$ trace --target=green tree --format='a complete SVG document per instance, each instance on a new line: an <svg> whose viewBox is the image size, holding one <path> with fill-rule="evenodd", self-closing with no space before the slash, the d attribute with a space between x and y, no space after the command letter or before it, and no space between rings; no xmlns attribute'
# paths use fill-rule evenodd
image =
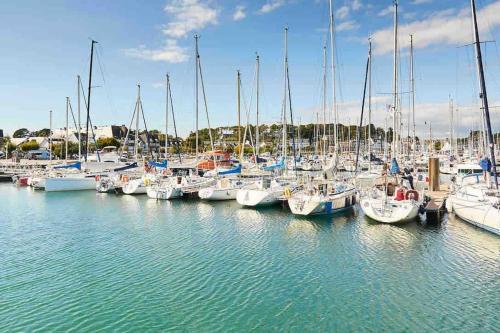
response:
<svg viewBox="0 0 500 333"><path fill-rule="evenodd" d="M25 142L24 143L20 145L20 149L25 152L28 151L32 150L36 150L40 148L39 144L34 140L29 141Z"/></svg>
<svg viewBox="0 0 500 333"><path fill-rule="evenodd" d="M22 129L18 129L13 133L13 137L16 138L23 138L29 135L30 131L29 130L25 128L20 128Z"/></svg>
<svg viewBox="0 0 500 333"><path fill-rule="evenodd" d="M52 147L52 151L55 156L57 156L62 159L65 158L65 143L57 143L59 144L54 144ZM78 154L78 143L68 142L68 156L70 156Z"/></svg>
<svg viewBox="0 0 500 333"><path fill-rule="evenodd" d="M110 137L106 138L103 138L97 139L97 145L100 149L101 148L108 146L113 146L117 148L121 147L120 146L120 142L114 138Z"/></svg>
<svg viewBox="0 0 500 333"><path fill-rule="evenodd" d="M48 137L50 134L50 129L45 128L35 132L35 136L40 137Z"/></svg>

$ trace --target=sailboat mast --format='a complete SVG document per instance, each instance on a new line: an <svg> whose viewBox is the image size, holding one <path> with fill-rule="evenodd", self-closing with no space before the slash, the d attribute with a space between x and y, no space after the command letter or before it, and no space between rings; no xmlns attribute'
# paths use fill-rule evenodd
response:
<svg viewBox="0 0 500 333"><path fill-rule="evenodd" d="M414 71L414 66L413 43L413 35L410 35L410 79L411 89L410 87L411 95L411 105L412 119L413 133L412 142L413 146L412 157L413 168L417 167L416 166L416 148L417 150L416 141L416 135L415 112L415 94Z"/></svg>
<svg viewBox="0 0 500 333"><path fill-rule="evenodd" d="M86 109L87 107L86 132L86 140L85 157L85 161L87 161L89 148L89 134L90 112L91 93L92 75L93 61L94 45L98 42L93 40L92 39L91 44L90 62L89 73L88 92L87 97L87 104Z"/></svg>
<svg viewBox="0 0 500 333"><path fill-rule="evenodd" d="M168 146L168 120L169 102L170 82L170 78L168 73L166 76L167 81L166 94L166 103L165 122L165 160L167 160Z"/></svg>
<svg viewBox="0 0 500 333"><path fill-rule="evenodd" d="M139 144L139 120L140 96L140 84L137 84L137 88L138 88L137 92L136 111L136 126L134 144L135 142L135 153L136 161L138 160L139 150L138 148Z"/></svg>
<svg viewBox="0 0 500 333"><path fill-rule="evenodd" d="M335 66L335 56L334 49L335 51L334 36L334 14L333 9L332 0L329 0L330 22L330 44L331 50L330 54L331 60L331 70L332 82L333 104L334 126L334 152L337 153L338 151L338 137L337 133L338 119L337 107L336 94L336 89Z"/></svg>
<svg viewBox="0 0 500 333"><path fill-rule="evenodd" d="M362 104L361 109L361 113L359 122L359 126L357 127L356 136L356 151L355 170L356 174L358 171L358 164L360 151L361 141L361 131L363 124L364 111L366 96L367 84L369 72L369 68L371 57L371 49L369 49L367 60L365 73L365 77L363 91Z"/></svg>
<svg viewBox="0 0 500 333"><path fill-rule="evenodd" d="M398 91L397 93L398 85L398 63L397 59L398 55L398 43L397 39L398 33L398 1L394 0L394 42L393 75L393 127L392 150L392 157L397 159L398 139L398 131L399 126L398 113Z"/></svg>
<svg viewBox="0 0 500 333"><path fill-rule="evenodd" d="M286 145L287 137L287 119L286 115L287 107L287 83L288 49L288 27L285 27L284 32L284 88L283 103L282 126L283 129L282 134L282 157L286 160L287 152L287 143Z"/></svg>
<svg viewBox="0 0 500 333"><path fill-rule="evenodd" d="M256 56L256 148L255 146L256 152L256 162L257 164L257 159L259 155L259 147L260 145L259 140L260 136L259 123L259 88L260 82L259 84L260 76L260 58L258 54Z"/></svg>
<svg viewBox="0 0 500 333"><path fill-rule="evenodd" d="M66 119L65 140L65 161L67 164L68 160L68 147L69 131L68 127L69 117L69 97L66 97Z"/></svg>
<svg viewBox="0 0 500 333"><path fill-rule="evenodd" d="M240 82L240 75L241 75L239 70L237 70L237 110L238 130L238 145L242 144L241 143L241 101ZM243 147L239 148L242 149L242 148Z"/></svg>
<svg viewBox="0 0 500 333"><path fill-rule="evenodd" d="M327 154L327 146L326 125L327 120L326 117L326 109L327 100L326 96L327 84L327 49L325 45L323 48L323 103L322 107L323 117L323 123L322 150L323 158L326 158Z"/></svg>
<svg viewBox="0 0 500 333"><path fill-rule="evenodd" d="M450 156L453 156L454 154L453 139L453 132L454 114L453 116L454 105L453 100L450 95L449 103L450 119L450 131L449 136L450 152Z"/></svg>
<svg viewBox="0 0 500 333"><path fill-rule="evenodd" d="M49 113L49 139L48 137L49 143L49 161L52 161L52 110L50 110Z"/></svg>
<svg viewBox="0 0 500 333"><path fill-rule="evenodd" d="M371 109L372 81L371 83L372 77L372 45L371 36L368 41L369 41L369 55L368 66L369 64L368 71L368 138L367 142L368 146L368 150L369 166L368 171L371 172L371 160L372 162L371 153Z"/></svg>
<svg viewBox="0 0 500 333"><path fill-rule="evenodd" d="M199 76L198 72L199 68L199 62L198 41L199 37L196 33L194 37L195 39L195 120L196 126L195 141L195 147L196 161L198 161L198 145L199 135L198 131L199 127L199 101L198 103L199 93L198 82Z"/></svg>
<svg viewBox="0 0 500 333"><path fill-rule="evenodd" d="M301 119L299 118L298 128L298 132L299 148L298 146L299 152L299 158L301 155L302 151L302 147L301 130Z"/></svg>
<svg viewBox="0 0 500 333"><path fill-rule="evenodd" d="M77 75L77 89L78 109L78 156L78 160L81 161L81 103L80 92L81 80L80 75Z"/></svg>
<svg viewBox="0 0 500 333"><path fill-rule="evenodd" d="M490 159L492 164L492 168L494 176L495 185L498 190L497 172L496 167L495 151L490 119L488 99L487 94L482 57L476 12L475 0L471 0L471 4L473 23L475 42L476 55L477 59L477 63L479 74L481 92L480 96L482 100L483 110L484 119L486 123L487 135Z"/></svg>

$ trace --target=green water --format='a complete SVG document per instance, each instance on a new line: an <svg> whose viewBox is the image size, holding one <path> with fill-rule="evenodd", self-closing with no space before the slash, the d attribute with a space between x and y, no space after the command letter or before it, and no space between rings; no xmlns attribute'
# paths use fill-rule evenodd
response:
<svg viewBox="0 0 500 333"><path fill-rule="evenodd" d="M75 193L43 193L6 184L0 187L0 332L57 332L76 331L155 332L162 331L185 332L428 332L437 331L460 332L500 332L500 238L452 218L435 227L412 223L399 227L376 224L368 221L357 211L333 218L297 218L279 207L262 210L242 209L235 202L207 203L196 201L157 202L146 197L120 196L101 194L90 191Z"/></svg>

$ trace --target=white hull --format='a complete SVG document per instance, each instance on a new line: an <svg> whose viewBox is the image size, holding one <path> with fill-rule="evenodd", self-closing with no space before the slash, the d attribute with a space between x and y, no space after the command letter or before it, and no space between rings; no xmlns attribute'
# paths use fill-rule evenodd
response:
<svg viewBox="0 0 500 333"><path fill-rule="evenodd" d="M356 204L356 190L351 190L346 192L325 196L316 194L314 195L308 195L304 193L299 193L288 199L288 202L291 212L296 215L309 215L332 214L351 208Z"/></svg>
<svg viewBox="0 0 500 333"><path fill-rule="evenodd" d="M279 195L283 194L276 191L270 190L246 189L241 189L237 191L236 200L240 205L252 207L265 206L276 204L279 202Z"/></svg>
<svg viewBox="0 0 500 333"><path fill-rule="evenodd" d="M100 180L96 182L96 191L100 193L110 193L115 192L115 191L117 187L115 181L109 178L101 178Z"/></svg>
<svg viewBox="0 0 500 333"><path fill-rule="evenodd" d="M149 198L160 200L168 200L182 197L182 193L181 189L176 187L169 186L165 188L161 188L149 187L147 189L147 194Z"/></svg>
<svg viewBox="0 0 500 333"><path fill-rule="evenodd" d="M46 178L44 183L44 187L45 191L49 192L56 191L67 191L90 190L94 190L96 186L96 182L94 177L76 177L68 176L66 177L62 177Z"/></svg>
<svg viewBox="0 0 500 333"><path fill-rule="evenodd" d="M237 188L233 188L221 189L213 187L207 187L209 188L204 188L199 190L198 194L200 198L200 199L204 200L215 201L232 200L236 199L237 194L238 190Z"/></svg>
<svg viewBox="0 0 500 333"><path fill-rule="evenodd" d="M463 220L474 225L496 234L500 236L500 207L496 207L489 201L478 200L472 196L468 196L459 193L450 195L447 200L446 205L449 212L453 212Z"/></svg>
<svg viewBox="0 0 500 333"><path fill-rule="evenodd" d="M29 177L28 180L28 185L33 187L36 190L43 190L45 187L45 178L43 177Z"/></svg>
<svg viewBox="0 0 500 333"><path fill-rule="evenodd" d="M147 190L147 188L142 179L134 179L134 180L127 181L129 182L123 184L122 189L123 193L129 195L131 195L146 194Z"/></svg>
<svg viewBox="0 0 500 333"><path fill-rule="evenodd" d="M390 198L386 200L382 198L362 198L360 204L360 205L365 215L378 222L391 224L407 222L416 218L418 214L420 205L418 201L410 200L396 201Z"/></svg>

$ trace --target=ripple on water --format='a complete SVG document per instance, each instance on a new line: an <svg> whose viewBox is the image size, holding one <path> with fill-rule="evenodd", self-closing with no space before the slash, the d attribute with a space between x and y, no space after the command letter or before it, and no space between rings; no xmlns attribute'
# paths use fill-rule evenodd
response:
<svg viewBox="0 0 500 333"><path fill-rule="evenodd" d="M96 194L91 191L76 193L38 193L5 185L0 187L0 256L0 331L194 331L198 332L285 331L295 332L342 331L498 331L500 301L499 274L499 238L450 217L440 226L426 226L415 223L398 226L381 225L368 221L358 210L333 217L295 218L284 208L242 209L234 202L207 203L199 201L189 202L178 200L169 202L150 200L143 196L120 196Z"/></svg>

